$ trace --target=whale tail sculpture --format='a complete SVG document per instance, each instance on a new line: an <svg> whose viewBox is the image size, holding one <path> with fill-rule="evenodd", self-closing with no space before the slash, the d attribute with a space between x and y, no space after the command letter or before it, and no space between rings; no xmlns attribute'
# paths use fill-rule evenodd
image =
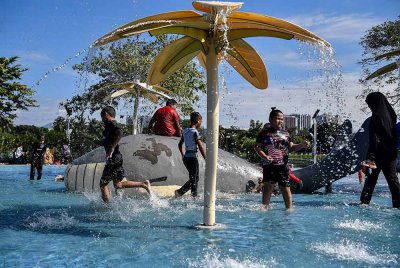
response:
<svg viewBox="0 0 400 268"><path fill-rule="evenodd" d="M119 145L124 161L124 168L126 177L138 180L141 178L151 178L168 177L168 180L153 179L152 184L152 190L162 196L169 195L173 196L175 190L184 184L188 178L188 173L182 161L181 155L178 149L179 138L154 135L140 134L135 135L130 135L122 138ZM64 176L67 190L75 192L100 192L99 183L104 167L105 153L103 147L99 147L88 153L74 160L73 164L66 168ZM220 149L219 152L217 189L221 192L239 193L245 192L246 184L249 179L256 180L262 176L261 168L258 166L227 152ZM204 174L205 164L204 160L199 158L200 172L199 190L202 190L204 186ZM132 190L123 190L128 194Z"/></svg>
<svg viewBox="0 0 400 268"><path fill-rule="evenodd" d="M298 170L294 170L293 173L302 180L304 186L300 189L294 185L292 188L294 193L312 193L328 184L344 177L355 173L360 169L361 163L366 157L368 149L369 134L368 129L370 118L369 118L364 121L359 131L351 138L351 121L346 120L339 131L340 134L334 144L333 148L324 159L314 164Z"/></svg>

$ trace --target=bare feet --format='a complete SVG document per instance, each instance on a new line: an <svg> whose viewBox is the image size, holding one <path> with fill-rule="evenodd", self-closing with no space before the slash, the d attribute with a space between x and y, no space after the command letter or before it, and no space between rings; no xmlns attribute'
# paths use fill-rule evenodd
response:
<svg viewBox="0 0 400 268"><path fill-rule="evenodd" d="M368 160L364 160L366 161L363 161L362 165L368 167L372 169L376 169L377 167L374 161Z"/></svg>
<svg viewBox="0 0 400 268"><path fill-rule="evenodd" d="M261 210L262 211L268 211L269 210L269 206L265 205L262 205Z"/></svg>
<svg viewBox="0 0 400 268"><path fill-rule="evenodd" d="M175 190L174 194L175 192L175 198L178 198L182 195L177 191L179 190Z"/></svg>
<svg viewBox="0 0 400 268"><path fill-rule="evenodd" d="M145 180L144 182L146 191L147 191L150 196L151 194L151 185L149 180Z"/></svg>

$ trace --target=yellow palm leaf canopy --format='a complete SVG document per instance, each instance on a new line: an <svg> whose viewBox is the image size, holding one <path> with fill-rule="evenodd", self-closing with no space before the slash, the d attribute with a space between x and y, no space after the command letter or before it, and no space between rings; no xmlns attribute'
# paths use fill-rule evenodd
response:
<svg viewBox="0 0 400 268"><path fill-rule="evenodd" d="M398 68L400 68L400 58L396 60L398 61L390 64L388 64L380 68L371 74L365 79L368 80L369 80L377 77L392 71ZM393 50L377 56L375 57L375 61L377 61L383 59L389 59L396 56L400 56L400 49L396 49L394 50Z"/></svg>
<svg viewBox="0 0 400 268"><path fill-rule="evenodd" d="M185 36L165 47L155 60L150 69L147 82L152 85L159 83L197 56L201 65L205 64L206 57L209 47L207 40L212 39L216 42L215 51L220 59L223 55L232 66L236 70L249 82L258 89L265 89L268 85L267 71L263 62L257 53L243 38L260 36L287 39L295 39L315 43L320 43L326 46L330 46L330 44L318 36L303 28L287 21L272 17L254 13L234 11L244 3L234 2L200 1L192 2L194 8L206 14L201 14L195 11L187 10L163 13L143 18L124 25L114 30L95 41L93 46L100 46L136 34L148 32L152 35L169 34L177 34Z"/></svg>
<svg viewBox="0 0 400 268"><path fill-rule="evenodd" d="M235 70L243 77L255 87L259 89L264 89L268 87L268 81L267 72L263 61L256 51L246 42L242 39L238 39L229 43L230 47L227 51L227 55L226 59Z"/></svg>
<svg viewBox="0 0 400 268"><path fill-rule="evenodd" d="M389 59L395 56L400 56L400 49L396 49L396 50L391 51L380 55L375 58L376 61L384 58Z"/></svg>
<svg viewBox="0 0 400 268"><path fill-rule="evenodd" d="M243 2L232 2L204 1L196 1L192 3L192 4L195 9L206 13L218 13L220 12L229 13L235 10L240 8L243 4Z"/></svg>
<svg viewBox="0 0 400 268"><path fill-rule="evenodd" d="M138 91L140 96L150 100L154 103L158 103L158 95L169 99L172 97L167 94L173 95L174 93L158 85L152 86L145 84L147 83L142 83L138 81L133 82L129 81L130 82L125 82L111 85L106 88L115 88L120 89L107 96L105 99L108 100L113 98L117 98L123 96L136 96Z"/></svg>
<svg viewBox="0 0 400 268"><path fill-rule="evenodd" d="M207 151L204 190L204 226L211 226L215 224L215 201L218 152L219 100L218 79L218 63L223 57L243 77L256 88L263 89L268 88L268 76L263 60L251 46L243 38L260 36L287 39L295 39L330 46L328 42L309 31L292 23L276 18L248 12L237 12L243 3L232 2L200 1L193 1L192 6L203 14L193 11L183 11L169 12L143 18L124 25L105 35L94 42L94 47L99 46L136 34L147 32L152 35L171 34L177 34L182 36L165 47L156 57L148 73L147 83L151 85L158 84L197 56L201 65L205 66L207 77L207 131Z"/></svg>
<svg viewBox="0 0 400 268"><path fill-rule="evenodd" d="M368 80L375 78L384 74L392 71L398 68L397 63L392 63L380 68L371 74L365 79Z"/></svg>
<svg viewBox="0 0 400 268"><path fill-rule="evenodd" d="M203 47L201 43L195 39L190 37L183 37L173 42L162 50L155 59L149 71L148 78L148 84L156 84L164 80L165 78L179 69L203 51Z"/></svg>

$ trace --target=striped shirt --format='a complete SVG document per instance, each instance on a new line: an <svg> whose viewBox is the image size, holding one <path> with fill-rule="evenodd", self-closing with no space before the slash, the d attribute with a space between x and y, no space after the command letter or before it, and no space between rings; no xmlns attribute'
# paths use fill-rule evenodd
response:
<svg viewBox="0 0 400 268"><path fill-rule="evenodd" d="M263 150L267 155L272 157L273 159L269 164L266 160L263 165L287 165L288 159L289 145L291 141L289 133L287 131L272 129L274 128L268 128L268 129L259 133L256 140L256 143L261 143Z"/></svg>

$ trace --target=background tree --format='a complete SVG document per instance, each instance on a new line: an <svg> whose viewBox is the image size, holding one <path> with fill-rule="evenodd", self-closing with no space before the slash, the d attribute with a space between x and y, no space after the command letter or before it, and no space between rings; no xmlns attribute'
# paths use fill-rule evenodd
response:
<svg viewBox="0 0 400 268"><path fill-rule="evenodd" d="M175 39L163 35L151 40L136 37L132 38L123 43L114 43L107 47L101 47L96 51L96 55L85 60L85 62L73 67L84 77L86 71L99 77L99 81L84 90L85 98L90 102L90 113L99 110L104 104L104 98L111 93L109 90L100 90L113 84L137 80L142 82L146 82L149 68L158 52ZM194 110L193 107L200 99L200 93L205 93L206 87L203 71L196 63L192 61L187 64L173 75L159 85L175 93L178 99L180 109L185 115L189 115ZM161 98L160 102L165 102Z"/></svg>
<svg viewBox="0 0 400 268"><path fill-rule="evenodd" d="M89 133L88 126L93 125L91 117L92 114L104 107L105 103L104 98L112 92L113 88L108 86L113 84L136 80L143 81L147 81L147 73L150 66L158 52L173 40L164 36L160 36L151 40L145 40L138 37L135 37L123 43L115 43L106 48L104 47L98 48L95 55L87 57L84 62L73 67L80 75L83 80L89 74L95 75L99 78L96 83L85 88L83 92L60 104L70 111L71 144L73 156L78 157L96 144L91 142L89 137L94 138L94 132ZM190 62L162 83L161 86L175 93L179 104L179 109L184 115L188 115L194 111L194 106L200 99L200 95L206 92L206 86L202 69L194 62ZM116 106L118 101L111 99L109 104ZM102 130L101 127L96 130L101 137ZM160 104L164 104L165 100L159 98ZM154 105L148 112L154 111ZM128 99L128 103L132 103L132 99Z"/></svg>
<svg viewBox="0 0 400 268"><path fill-rule="evenodd" d="M6 127L11 125L16 116L15 112L18 110L27 110L28 107L36 107L36 101L32 98L34 91L25 85L19 83L18 80L20 80L23 73L29 69L23 68L18 64L16 64L18 57L14 57L8 58L4 57L0 57L0 131Z"/></svg>
<svg viewBox="0 0 400 268"><path fill-rule="evenodd" d="M255 122L252 118L250 121L250 125L248 130L248 134L247 137L250 138L254 139L257 138L258 135L262 128L263 128L264 124L258 120L256 121Z"/></svg>
<svg viewBox="0 0 400 268"><path fill-rule="evenodd" d="M382 61L386 61L385 57L377 61L376 57L380 55L400 48L400 16L397 20L385 22L372 28L366 32L360 43L364 50L362 59L360 63L363 69L363 77L360 81L365 87L362 94L358 97L365 99L366 95L372 91L375 87L384 92L388 99L398 113L400 106L400 91L398 70L391 71L372 80L372 84L364 79L381 65ZM384 90L388 85L391 90Z"/></svg>
<svg viewBox="0 0 400 268"><path fill-rule="evenodd" d="M59 116L54 120L53 125L53 130L60 132L66 133L67 125L66 119L60 116Z"/></svg>

